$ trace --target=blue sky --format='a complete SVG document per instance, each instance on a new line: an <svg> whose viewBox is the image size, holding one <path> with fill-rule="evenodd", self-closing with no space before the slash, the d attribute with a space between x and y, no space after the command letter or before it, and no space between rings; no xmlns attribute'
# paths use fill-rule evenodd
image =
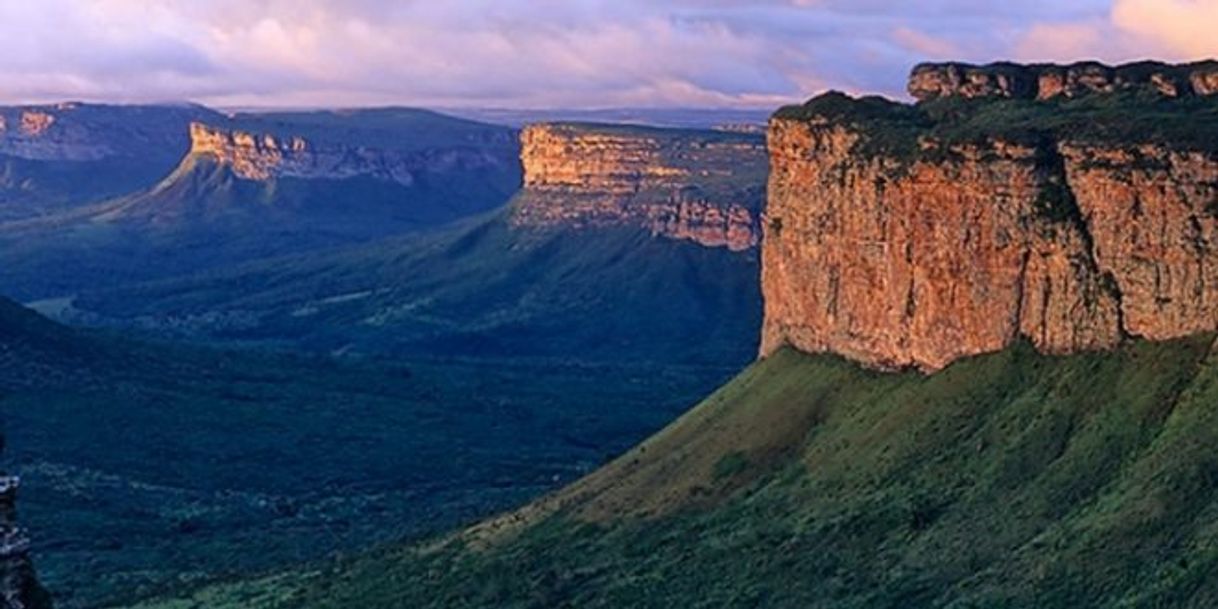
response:
<svg viewBox="0 0 1218 609"><path fill-rule="evenodd" d="M830 89L900 96L909 67L923 60L1120 61L1148 58L1182 61L1218 55L1218 0L902 0L39 0L0 0L0 103L69 100L129 102L191 100L218 105L291 106L413 105L527 108L643 106L772 107Z"/></svg>

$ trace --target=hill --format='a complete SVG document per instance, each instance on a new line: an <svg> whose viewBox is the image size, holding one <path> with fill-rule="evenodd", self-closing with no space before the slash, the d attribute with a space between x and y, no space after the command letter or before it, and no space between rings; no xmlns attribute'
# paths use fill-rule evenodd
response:
<svg viewBox="0 0 1218 609"><path fill-rule="evenodd" d="M225 267L260 258L361 242L448 222L502 205L519 186L518 144L513 130L443 116L422 110L386 109L332 112L238 115L189 125L190 147L175 170L150 189L46 217L0 224L2 280L9 295L26 300L71 294L87 289Z"/></svg>
<svg viewBox="0 0 1218 609"><path fill-rule="evenodd" d="M1112 352L1056 357L1041 355L1025 345L959 362L934 375L875 373L831 356L808 356L786 349L760 362L668 428L590 477L531 507L434 546L389 550L292 574L206 589L193 598L214 607L389 607L678 606L861 607L1036 606L1041 607L1206 606L1218 599L1211 573L1218 561L1211 535L1218 523L1214 422L1218 367L1210 336L1165 343L1136 343Z"/></svg>
<svg viewBox="0 0 1218 609"><path fill-rule="evenodd" d="M421 356L712 363L718 365L743 365L755 353L760 314L756 252L736 252L657 238L637 228L609 227L576 232L512 228L507 213L499 212L437 234L399 238L341 252L276 260L234 271L82 296L72 306L88 315L177 335L294 345L317 351Z"/></svg>
<svg viewBox="0 0 1218 609"><path fill-rule="evenodd" d="M721 368L643 365L629 362L597 365L407 361L345 361L246 351L221 351L133 341L112 335L61 327L6 301L0 301L0 415L8 445L3 468L22 477L22 524L29 529L38 576L55 597L57 607L95 607L241 573L258 572L437 533L519 504L585 473L653 431L732 372Z"/></svg>

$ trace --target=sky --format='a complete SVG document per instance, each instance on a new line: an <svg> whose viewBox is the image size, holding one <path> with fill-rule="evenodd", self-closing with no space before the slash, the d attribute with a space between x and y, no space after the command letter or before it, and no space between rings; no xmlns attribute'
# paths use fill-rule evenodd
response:
<svg viewBox="0 0 1218 609"><path fill-rule="evenodd" d="M919 61L1069 61L1087 59L1117 62L1148 58L1182 61L1218 56L1218 0L270 0L0 0L0 104L73 100L123 102L195 101L212 105L282 107L408 105L436 107L555 108L658 107L769 107L800 100L829 89L902 97L907 71Z"/></svg>

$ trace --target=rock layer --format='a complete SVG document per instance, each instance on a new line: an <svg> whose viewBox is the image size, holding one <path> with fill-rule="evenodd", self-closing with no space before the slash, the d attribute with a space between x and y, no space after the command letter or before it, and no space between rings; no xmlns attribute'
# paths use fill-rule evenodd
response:
<svg viewBox="0 0 1218 609"><path fill-rule="evenodd" d="M148 159L149 155L180 158L187 145L186 127L190 120L219 115L203 108L190 106L111 106L71 103L55 105L0 107L0 155L34 161L63 161L74 162L97 161L115 157Z"/></svg>
<svg viewBox="0 0 1218 609"><path fill-rule="evenodd" d="M1092 62L1067 65L1044 64L1027 66L1005 63L999 63L982 66L958 63L921 64L915 68L909 82L908 92L919 101L944 97L980 98L989 97L1028 99L1051 99L1059 96L1072 97L1092 93L1108 93L1124 90L1142 90L1155 91L1167 97L1206 96L1218 94L1218 62L1202 62L1184 65L1173 65L1154 62L1143 62L1114 67Z"/></svg>
<svg viewBox="0 0 1218 609"><path fill-rule="evenodd" d="M504 163L498 149L507 147L506 139L496 147L450 145L419 149L371 145L356 138L343 142L318 142L300 135L263 133L196 122L190 125L191 155L206 157L231 168L235 175L244 179L261 181L278 178L323 179L344 179L365 176L412 186L426 173L439 173L457 171L502 170ZM510 132L501 130L505 138Z"/></svg>
<svg viewBox="0 0 1218 609"><path fill-rule="evenodd" d="M937 370L962 357L999 350L1023 338L1049 353L1109 348L1129 336L1161 340L1218 329L1218 160L1212 152L1183 150L1161 143L1075 141L1045 136L1040 142L1018 144L1000 139L945 145L924 138L922 154L902 160L860 145L871 131L827 116L779 116L770 122L769 141L772 167L763 254L764 321L762 355L788 344L808 352L834 352L875 367Z"/></svg>
<svg viewBox="0 0 1218 609"><path fill-rule="evenodd" d="M513 223L518 226L638 226L664 237L690 240L706 246L745 250L756 246L760 237L759 214L764 202L766 155L763 138L752 134L598 125L548 125L529 126L521 133L524 186L513 211Z"/></svg>

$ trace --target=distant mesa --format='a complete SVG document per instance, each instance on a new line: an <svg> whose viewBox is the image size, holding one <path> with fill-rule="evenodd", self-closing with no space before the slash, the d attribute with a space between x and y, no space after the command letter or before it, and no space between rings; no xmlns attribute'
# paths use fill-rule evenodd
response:
<svg viewBox="0 0 1218 609"><path fill-rule="evenodd" d="M188 124L192 121L208 121L224 118L219 114L199 106L129 106L71 103L0 107L0 223L44 217L89 206L95 203L150 187L174 169L189 148Z"/></svg>
<svg viewBox="0 0 1218 609"><path fill-rule="evenodd" d="M310 163L308 143L301 137L278 139L273 134L258 135L238 130L227 130L195 122L190 125L191 145L191 154L212 156L219 163L231 165L238 176L254 180L266 180L275 175L288 172L305 173L305 168L316 163ZM287 164L293 169L285 169Z"/></svg>
<svg viewBox="0 0 1218 609"><path fill-rule="evenodd" d="M516 147L513 130L450 117L422 110L404 109L386 109L339 112L311 112L256 115L240 115L228 121L214 123L196 122L190 125L191 156L209 158L231 169L237 177L249 180L288 178L338 180L364 176L412 187L421 175L460 171L506 171L503 153L514 154Z"/></svg>
<svg viewBox="0 0 1218 609"><path fill-rule="evenodd" d="M1094 62L1085 62L1066 65L1048 64L1022 65L1010 63L997 63L981 66L962 63L929 63L916 66L911 76L908 89L912 96L921 101L946 97L980 98L989 97L1044 100L1060 97L1075 97L1086 94L1134 90L1153 91L1168 97L1208 96L1218 94L1218 60L1176 65L1154 62L1132 63L1114 67Z"/></svg>
<svg viewBox="0 0 1218 609"><path fill-rule="evenodd" d="M527 127L521 135L524 187L515 204L512 222L518 226L551 226L582 227L610 225L637 225L659 236L693 241L709 247L725 247L737 251L754 248L760 240L760 222L768 163L762 134L705 130L661 129L635 126L572 124L540 124Z"/></svg>

